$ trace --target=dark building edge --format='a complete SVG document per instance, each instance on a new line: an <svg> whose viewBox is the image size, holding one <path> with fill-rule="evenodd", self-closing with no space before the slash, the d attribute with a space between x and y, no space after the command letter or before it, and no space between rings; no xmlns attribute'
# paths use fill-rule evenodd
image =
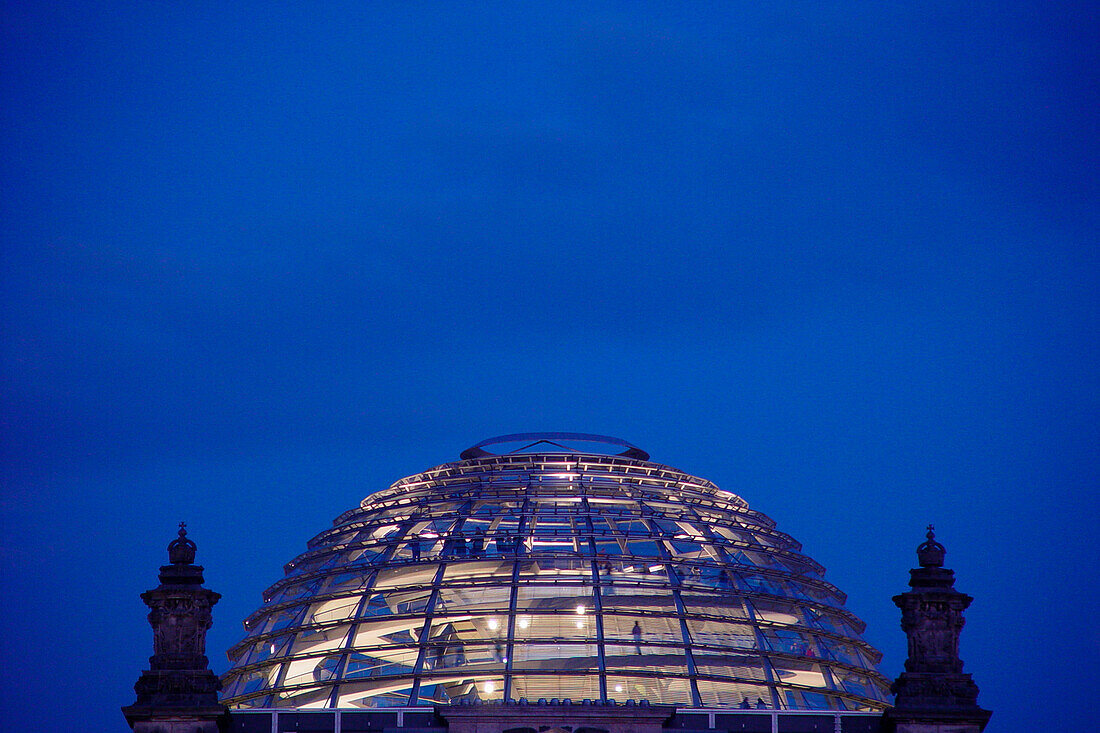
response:
<svg viewBox="0 0 1100 733"><path fill-rule="evenodd" d="M121 710L135 733L459 733L709 733L981 733L992 714L977 705L978 689L958 656L959 636L965 622L962 614L974 599L954 589L954 572L943 567L945 551L929 525L926 541L917 548L919 568L910 570L910 591L894 597L908 641L908 656L904 671L891 688L897 697L895 706L883 713L722 708L694 709L640 702L614 703L562 700L519 701L395 709L359 710L309 710L305 709L229 710L217 701L218 682L205 657L205 635L212 622L211 609L221 596L203 587L202 567L193 564L196 548L181 522L179 536L168 545L170 564L161 568L158 587L141 595L151 610L148 619L154 631L154 654L135 686L137 701Z"/></svg>

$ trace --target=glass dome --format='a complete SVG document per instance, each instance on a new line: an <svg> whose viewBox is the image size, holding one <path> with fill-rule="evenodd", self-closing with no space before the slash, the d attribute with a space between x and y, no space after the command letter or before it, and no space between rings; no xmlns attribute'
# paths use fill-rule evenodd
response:
<svg viewBox="0 0 1100 733"><path fill-rule="evenodd" d="M229 651L231 667L224 677L223 702L232 707L371 708L514 699L639 700L689 707L762 707L785 709L881 710L888 707L888 681L875 669L881 655L859 637L865 625L843 607L845 595L823 580L823 567L801 553L801 546L743 500L705 480L649 461L647 453L620 440L574 434L529 434L486 441L462 453L464 458L404 479L368 497L308 543L308 550L285 566L286 576L264 593L265 604L245 621L246 637Z"/></svg>

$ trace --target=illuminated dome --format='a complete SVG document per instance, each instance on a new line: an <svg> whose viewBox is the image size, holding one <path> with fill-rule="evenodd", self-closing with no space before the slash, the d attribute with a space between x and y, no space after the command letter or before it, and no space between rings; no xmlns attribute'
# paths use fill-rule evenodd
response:
<svg viewBox="0 0 1100 733"><path fill-rule="evenodd" d="M801 546L739 497L704 480L650 461L647 453L618 439L576 434L524 434L492 439L465 451L461 459L404 479L368 497L308 543L308 550L285 566L286 576L265 592L265 604L246 620L247 637L231 649L222 698L230 707L331 708L395 707L509 699L640 700L689 707L762 707L786 709L880 710L888 707L888 682L875 669L881 655L859 637L865 625L843 607L845 595L823 580L824 568L800 552Z"/></svg>

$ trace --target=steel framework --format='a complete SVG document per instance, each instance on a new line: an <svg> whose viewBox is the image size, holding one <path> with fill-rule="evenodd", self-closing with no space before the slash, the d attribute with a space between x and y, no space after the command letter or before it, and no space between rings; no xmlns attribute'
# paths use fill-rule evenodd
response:
<svg viewBox="0 0 1100 733"><path fill-rule="evenodd" d="M824 568L803 554L799 544L739 497L703 479L643 459L645 452L617 439L605 439L613 454L595 452L601 436L553 433L511 436L482 442L462 454L469 457L400 480L340 516L285 568L286 576L265 592L263 606L246 620L247 637L229 651L231 668L224 676L223 702L238 708L322 708L401 707L474 700L540 699L643 700L694 708L741 707L800 710L881 710L888 707L888 681L875 669L881 655L860 638L864 624L843 607L845 596L823 579ZM525 443L507 454L488 453L487 445Z"/></svg>

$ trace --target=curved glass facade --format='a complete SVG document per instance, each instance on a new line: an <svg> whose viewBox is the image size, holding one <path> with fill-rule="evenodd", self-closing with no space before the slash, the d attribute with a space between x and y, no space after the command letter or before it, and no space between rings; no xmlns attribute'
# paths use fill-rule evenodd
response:
<svg viewBox="0 0 1100 733"><path fill-rule="evenodd" d="M406 478L367 498L310 541L306 551L286 566L286 576L265 592L265 605L246 620L247 637L228 652L232 666L224 677L223 702L233 707L389 707L500 699L644 700L687 707L764 707L786 709L881 710L888 706L888 681L875 670L881 655L859 637L864 625L843 607L844 594L823 580L823 568L800 552L801 546L741 498L707 481L649 461L647 454L630 446L624 453L575 452L558 441L540 440L516 452L492 455L478 446L463 453L471 457Z"/></svg>

